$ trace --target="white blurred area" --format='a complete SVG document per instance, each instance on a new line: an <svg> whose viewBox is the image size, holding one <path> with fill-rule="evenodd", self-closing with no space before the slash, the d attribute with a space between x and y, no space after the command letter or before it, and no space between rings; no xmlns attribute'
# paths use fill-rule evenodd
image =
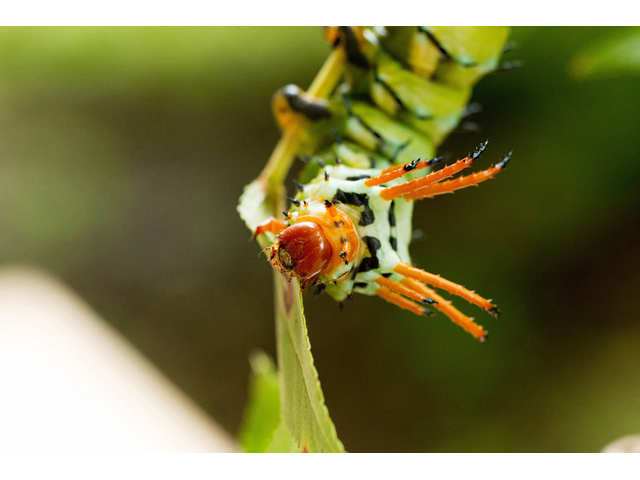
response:
<svg viewBox="0 0 640 480"><path fill-rule="evenodd" d="M237 450L235 442L202 411L117 332L98 316L70 290L49 276L33 270L12 268L0 270L0 452L231 452Z"/></svg>

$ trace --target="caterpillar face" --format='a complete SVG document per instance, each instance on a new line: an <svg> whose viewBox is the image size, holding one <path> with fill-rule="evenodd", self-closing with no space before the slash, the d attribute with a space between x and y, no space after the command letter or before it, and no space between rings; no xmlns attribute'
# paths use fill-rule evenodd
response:
<svg viewBox="0 0 640 480"><path fill-rule="evenodd" d="M317 276L325 270L332 256L333 249L318 223L308 221L294 224L281 232L278 237L274 254L274 265L284 273L290 273L304 280Z"/></svg>

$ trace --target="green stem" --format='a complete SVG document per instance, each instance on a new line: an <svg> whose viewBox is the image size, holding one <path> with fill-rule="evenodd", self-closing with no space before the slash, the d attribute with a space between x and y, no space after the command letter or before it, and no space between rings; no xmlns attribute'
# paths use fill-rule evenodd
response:
<svg viewBox="0 0 640 480"><path fill-rule="evenodd" d="M276 211L281 186L300 147L301 137L304 129L302 125L296 123L284 132L262 172L259 177L259 181L263 182L267 191L267 201L272 210ZM335 88L344 70L346 56L342 48L335 48L325 62L310 86L307 93L315 98L328 98Z"/></svg>

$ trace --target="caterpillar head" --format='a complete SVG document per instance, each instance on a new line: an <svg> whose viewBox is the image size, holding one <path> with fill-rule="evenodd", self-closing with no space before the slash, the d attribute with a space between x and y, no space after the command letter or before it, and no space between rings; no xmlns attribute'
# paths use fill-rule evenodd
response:
<svg viewBox="0 0 640 480"><path fill-rule="evenodd" d="M282 273L289 273L293 276L299 277L303 285L307 284L316 276L325 270L333 256L333 249L320 226L313 222L300 222L286 228L279 235L276 243L272 249L271 258L274 264Z"/></svg>

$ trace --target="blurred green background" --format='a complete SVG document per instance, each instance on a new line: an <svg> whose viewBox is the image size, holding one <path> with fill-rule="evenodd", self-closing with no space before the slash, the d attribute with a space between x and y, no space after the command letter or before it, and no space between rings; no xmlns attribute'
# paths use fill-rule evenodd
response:
<svg viewBox="0 0 640 480"><path fill-rule="evenodd" d="M461 157L488 137L491 146L477 167L485 168L513 147L513 162L497 179L478 188L419 202L413 222L425 235L411 247L415 263L496 300L504 313L498 321L460 300L455 303L490 331L490 341L483 346L443 317L419 318L376 299L359 296L341 312L329 297L306 298L310 337L328 408L347 451L596 451L622 435L640 433L640 161L640 80L637 75L611 74L579 80L568 73L571 59L592 45L628 31L608 28L514 28L512 38L519 46L504 59L524 61L524 68L483 79L472 97L485 108L471 119L481 125L481 132L453 134L440 150ZM234 209L243 187L257 176L280 135L269 111L272 92L291 82L306 88L329 52L319 28L0 28L0 264L33 264L61 277L233 435L240 423L247 396L250 351L261 348L275 356L271 271Z"/></svg>

